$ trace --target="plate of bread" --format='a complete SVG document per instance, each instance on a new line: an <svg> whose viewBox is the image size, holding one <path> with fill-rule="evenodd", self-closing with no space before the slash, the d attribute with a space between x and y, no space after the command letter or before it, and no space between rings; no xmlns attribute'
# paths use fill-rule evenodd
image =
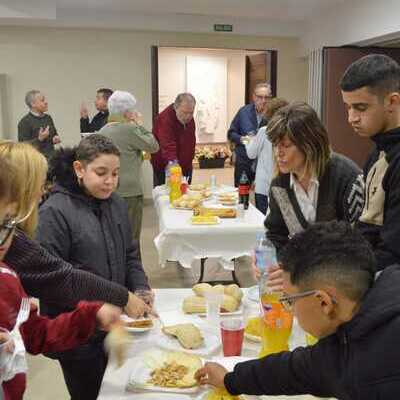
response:
<svg viewBox="0 0 400 400"><path fill-rule="evenodd" d="M198 206L193 209L193 212L194 216L215 216L221 218L236 218L237 214L237 212L235 208L220 207L204 207Z"/></svg>
<svg viewBox="0 0 400 400"><path fill-rule="evenodd" d="M120 316L123 323L124 328L129 332L145 332L150 330L154 328L155 324L153 319L149 318L145 318L133 319L124 314Z"/></svg>
<svg viewBox="0 0 400 400"><path fill-rule="evenodd" d="M188 323L182 323L171 325L163 326L161 330L163 332L156 339L156 343L159 347L170 350L184 351L189 353L203 356L207 356L216 351L220 347L221 341L217 334L213 333L205 326L200 326L197 324L186 322Z"/></svg>
<svg viewBox="0 0 400 400"><path fill-rule="evenodd" d="M218 285L212 286L207 283L200 283L193 286L192 290L194 294L185 298L182 307L184 313L191 314L206 315L206 308L207 310L205 294L208 291L214 291L222 294L223 297L220 312L221 315L240 315L243 310L242 301L243 293L237 284L223 285Z"/></svg>

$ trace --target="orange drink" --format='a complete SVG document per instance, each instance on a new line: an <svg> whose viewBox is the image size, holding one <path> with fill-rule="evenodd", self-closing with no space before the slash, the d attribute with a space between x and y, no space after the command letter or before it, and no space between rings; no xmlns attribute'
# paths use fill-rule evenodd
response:
<svg viewBox="0 0 400 400"><path fill-rule="evenodd" d="M293 317L291 313L287 311L279 301L280 293L265 293L261 296L262 316L262 326L261 330L262 346L259 356L262 357L271 354L289 350L288 343L292 328Z"/></svg>

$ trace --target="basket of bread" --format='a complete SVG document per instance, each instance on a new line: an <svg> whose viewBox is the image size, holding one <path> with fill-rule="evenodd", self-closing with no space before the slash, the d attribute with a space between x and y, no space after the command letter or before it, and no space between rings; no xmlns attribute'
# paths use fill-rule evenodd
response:
<svg viewBox="0 0 400 400"><path fill-rule="evenodd" d="M242 291L237 284L223 285L218 285L212 286L207 283L200 283L193 286L194 295L185 298L183 302L183 312L189 314L206 314L206 291L214 291L222 294L223 297L220 310L221 314L234 313L239 311L243 295Z"/></svg>

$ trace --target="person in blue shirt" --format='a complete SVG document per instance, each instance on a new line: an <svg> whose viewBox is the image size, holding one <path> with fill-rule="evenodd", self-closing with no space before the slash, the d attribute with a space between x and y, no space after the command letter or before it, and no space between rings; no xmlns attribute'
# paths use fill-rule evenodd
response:
<svg viewBox="0 0 400 400"><path fill-rule="evenodd" d="M259 128L265 125L264 112L268 99L271 95L271 86L267 83L260 83L255 86L253 97L253 102L240 108L233 120L227 134L228 139L235 144L235 154L236 158L235 163L235 169L234 176L235 186L238 186L243 170L251 182L254 180L255 170L252 166L254 161L249 158L246 153L245 145L248 141L248 136L252 136L255 135Z"/></svg>

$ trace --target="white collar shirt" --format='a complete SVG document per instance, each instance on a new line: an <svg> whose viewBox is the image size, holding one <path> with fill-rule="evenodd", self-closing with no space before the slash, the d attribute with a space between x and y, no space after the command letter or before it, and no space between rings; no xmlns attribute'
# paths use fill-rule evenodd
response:
<svg viewBox="0 0 400 400"><path fill-rule="evenodd" d="M316 220L316 216L318 200L319 187L319 183L318 179L314 177L310 179L308 191L305 191L299 182L293 174L290 174L290 186L294 192L302 213L305 219L309 223L314 223Z"/></svg>

